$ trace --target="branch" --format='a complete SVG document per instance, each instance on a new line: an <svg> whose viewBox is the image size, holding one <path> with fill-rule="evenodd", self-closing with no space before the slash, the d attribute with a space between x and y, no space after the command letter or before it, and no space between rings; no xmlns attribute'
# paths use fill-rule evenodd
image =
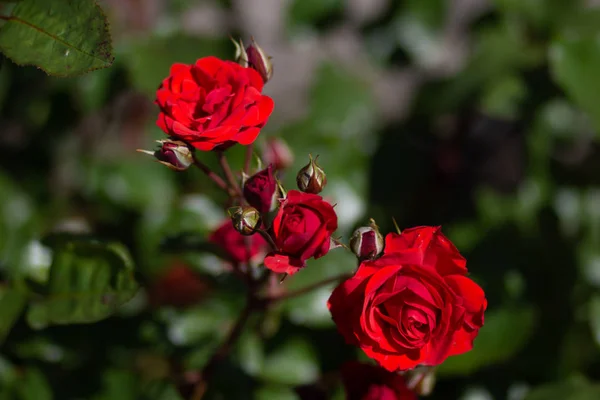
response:
<svg viewBox="0 0 600 400"><path fill-rule="evenodd" d="M352 274L345 273L329 278L320 281L313 284L297 290L271 296L267 296L264 300L267 304L271 304L277 302L300 296L310 292L314 290L333 283L350 278Z"/></svg>
<svg viewBox="0 0 600 400"><path fill-rule="evenodd" d="M218 151L218 157L219 163L229 183L231 189L241 198L242 196L242 192L239 184L235 178L231 169L228 163L223 151Z"/></svg>
<svg viewBox="0 0 600 400"><path fill-rule="evenodd" d="M225 181L218 175L214 172L206 165L199 160L193 151L193 157L194 165L204 172L207 176L223 190L229 193L230 191Z"/></svg>
<svg viewBox="0 0 600 400"><path fill-rule="evenodd" d="M201 400L207 390L208 382L218 364L227 357L233 346L239 338L250 316L257 305L255 300L249 299L245 307L232 328L224 342L221 345L213 354L202 370L200 376L200 380L195 387L192 395L191 400Z"/></svg>

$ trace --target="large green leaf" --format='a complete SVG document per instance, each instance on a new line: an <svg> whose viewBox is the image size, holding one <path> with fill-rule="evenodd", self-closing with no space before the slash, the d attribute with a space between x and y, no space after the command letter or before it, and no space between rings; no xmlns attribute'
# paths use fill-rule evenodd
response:
<svg viewBox="0 0 600 400"><path fill-rule="evenodd" d="M2 343L14 323L21 313L26 303L27 294L23 291L16 289L0 287L0 343Z"/></svg>
<svg viewBox="0 0 600 400"><path fill-rule="evenodd" d="M310 342L302 338L297 337L289 340L269 354L265 360L264 367L260 375L265 380L270 382L291 385L307 384L316 380L319 375L319 368L317 356L313 347Z"/></svg>
<svg viewBox="0 0 600 400"><path fill-rule="evenodd" d="M447 376L468 375L483 367L505 361L509 359L526 344L532 332L535 318L534 310L528 307L517 309L502 309L486 313L485 324L475 341L473 350L461 355L448 358L438 369L438 374Z"/></svg>
<svg viewBox="0 0 600 400"><path fill-rule="evenodd" d="M121 245L114 243L105 243L91 238L56 236L47 240L54 253L48 282L40 299L33 302L28 311L27 318L31 326L39 329L51 324L91 323L107 317L117 310L119 306L132 298L138 289L138 285L133 275L133 263L127 250Z"/></svg>
<svg viewBox="0 0 600 400"><path fill-rule="evenodd" d="M17 4L8 20L0 30L0 50L19 65L35 65L51 75L64 76L75 75L110 66L113 61L111 39L107 19L98 5L92 0L49 1L45 0L26 0Z"/></svg>

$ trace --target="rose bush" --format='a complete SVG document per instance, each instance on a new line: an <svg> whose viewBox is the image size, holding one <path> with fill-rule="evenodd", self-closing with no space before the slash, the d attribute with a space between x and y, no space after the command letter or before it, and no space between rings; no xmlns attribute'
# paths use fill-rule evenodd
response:
<svg viewBox="0 0 600 400"><path fill-rule="evenodd" d="M320 196L292 190L288 192L287 196L282 202L272 227L272 235L278 250L267 255L264 261L265 266L274 272L281 273L293 274L305 265L305 261L312 257L316 259L323 256L329 251L331 242L331 235L337 228L337 216L332 205L325 201Z"/></svg>
<svg viewBox="0 0 600 400"><path fill-rule="evenodd" d="M354 276L344 282L333 291L328 303L334 321L347 342L358 346L370 357L389 371L410 369L418 365L439 365L449 356L463 353L471 349L475 338L484 321L484 313L487 303L483 290L467 276L466 261L454 246L441 232L440 227L418 227L405 230L402 234L388 233L383 256L377 260L362 262Z"/></svg>
<svg viewBox="0 0 600 400"><path fill-rule="evenodd" d="M245 68L234 62L221 60L212 56L199 59L194 65L175 64L171 67L170 75L164 79L156 94L156 103L160 108L157 124L167 134L185 142L200 150L224 149L236 143L247 145L253 143L272 112L274 104L271 98L261 94L264 83L258 72L251 68Z"/></svg>
<svg viewBox="0 0 600 400"><path fill-rule="evenodd" d="M416 396L406 385L405 378L398 374L390 372L380 367L354 361L344 363L340 370L347 400L417 400Z"/></svg>

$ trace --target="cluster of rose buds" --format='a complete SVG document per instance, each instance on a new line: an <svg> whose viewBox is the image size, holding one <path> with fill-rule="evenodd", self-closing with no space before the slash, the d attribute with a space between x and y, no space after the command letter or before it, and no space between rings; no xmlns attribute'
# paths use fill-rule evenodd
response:
<svg viewBox="0 0 600 400"><path fill-rule="evenodd" d="M195 164L229 195L229 218L208 239L221 249L235 272L250 282L250 290L256 290L253 271L264 265L266 277L274 273L292 275L306 267L309 260L325 256L336 244L332 237L338 226L338 218L333 206L319 195L326 187L327 177L324 170L310 154L308 163L296 174L297 190L286 191L277 175L293 164L293 152L280 138L270 138L262 148L262 161L256 171L251 171L252 145L267 122L274 106L273 100L262 94L263 87L272 77L273 69L270 59L252 38L252 44L246 48L241 40L236 43L236 62L210 57L201 58L191 65L174 64L157 91L156 103L160 109L157 125L171 138L158 141L160 148L155 151L143 151L171 169L183 171ZM342 282L332 293L327 304L339 331L346 341L362 349L379 367L352 362L342 368L342 377L350 399L409 399L431 390L433 372L405 373L417 367L437 366L450 356L469 351L483 323L487 302L483 290L467 276L466 261L438 227L419 227L382 235L372 218L369 224L355 230L346 246L356 255L358 266L351 277ZM236 175L229 167L224 152L236 143L247 147L245 169ZM224 176L211 171L195 154L195 150L216 152ZM169 287L190 275L188 271L178 270L168 281ZM187 296L174 302L187 303Z"/></svg>

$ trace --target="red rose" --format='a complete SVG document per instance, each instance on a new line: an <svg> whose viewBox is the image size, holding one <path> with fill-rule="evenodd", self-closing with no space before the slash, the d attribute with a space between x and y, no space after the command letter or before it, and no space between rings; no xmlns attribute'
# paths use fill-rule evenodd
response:
<svg viewBox="0 0 600 400"><path fill-rule="evenodd" d="M227 253L233 262L238 263L248 263L262 256L267 246L266 242L261 235L256 234L251 236L245 236L236 231L230 219L228 219L220 225L220 227L209 236L209 241L217 245Z"/></svg>
<svg viewBox="0 0 600 400"><path fill-rule="evenodd" d="M293 274L306 265L305 261L312 257L319 258L326 254L330 248L331 235L337 228L337 216L332 206L317 195L304 193L294 190L288 192L287 196L280 206L278 213L273 222L272 232L278 251L267 255L264 261L266 267L277 273Z"/></svg>
<svg viewBox="0 0 600 400"><path fill-rule="evenodd" d="M390 372L380 367L363 363L353 361L344 363L341 369L342 380L345 390L347 400L417 400L416 395L406 385L404 377L398 374Z"/></svg>
<svg viewBox="0 0 600 400"><path fill-rule="evenodd" d="M154 306L168 305L175 307L184 308L196 304L204 298L207 294L208 286L200 277L199 275L183 263L177 262L167 269L151 283L148 290L150 303Z"/></svg>
<svg viewBox="0 0 600 400"><path fill-rule="evenodd" d="M261 94L264 83L258 72L251 68L245 68L231 61L224 61L212 56L199 59L194 65L175 64L171 67L170 74L162 83L157 92L156 102L161 110L156 124L169 135L186 142L200 150L208 151L215 148L224 149L236 143L247 145L254 142L260 130L266 123L273 109L274 104L271 98Z"/></svg>
<svg viewBox="0 0 600 400"><path fill-rule="evenodd" d="M338 329L348 343L359 346L370 357L390 371L410 369L418 365L439 365L449 356L469 352L484 320L484 314L487 304L483 290L467 276L466 261L454 246L441 232L439 227L419 227L405 230L401 235L393 233L387 235L384 255L376 261L366 261L361 263L355 275L336 288L329 299L328 305Z"/></svg>
<svg viewBox="0 0 600 400"><path fill-rule="evenodd" d="M273 174L273 168L270 164L267 168L259 172L248 178L244 185L243 192L244 197L252 207L256 208L261 213L266 213L274 209L276 204L277 190L277 182Z"/></svg>

